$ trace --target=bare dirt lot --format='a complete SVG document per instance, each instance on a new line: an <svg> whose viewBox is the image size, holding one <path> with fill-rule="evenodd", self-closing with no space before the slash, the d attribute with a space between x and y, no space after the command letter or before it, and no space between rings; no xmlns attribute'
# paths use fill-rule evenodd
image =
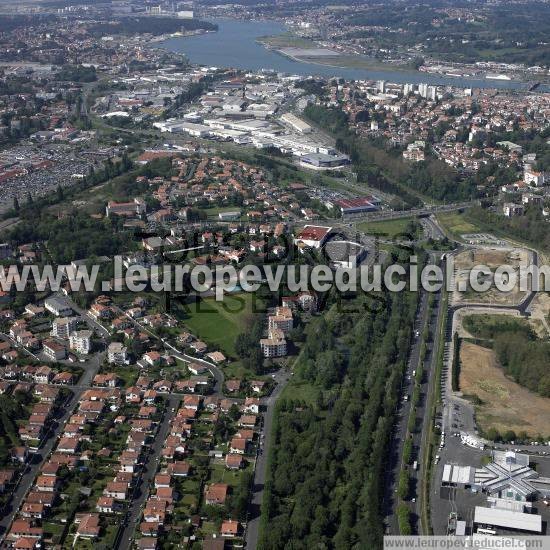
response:
<svg viewBox="0 0 550 550"><path fill-rule="evenodd" d="M459 289L461 284L465 284L465 291L461 292L454 290L452 298L453 303L474 303L508 305L517 305L526 294L520 291L519 276L515 287L508 291L502 291L495 287L496 280L494 271L500 266L505 265L512 266L516 271L521 266L526 266L530 260L530 254L527 250L519 248L484 247L467 250L456 255L454 259L456 284ZM474 267L484 265L492 270L493 274L489 277L492 283L490 289L484 292L476 292L469 286L470 275Z"/></svg>
<svg viewBox="0 0 550 550"><path fill-rule="evenodd" d="M461 362L460 381L460 389L465 397L475 395L482 401L482 405L476 405L476 418L479 428L485 431L492 427L503 433L508 430L512 430L517 433L524 431L530 436L550 436L550 399L541 397L529 391L506 377L502 369L497 365L495 356L493 351L472 343L463 341L461 345L460 358Z"/></svg>
<svg viewBox="0 0 550 550"><path fill-rule="evenodd" d="M530 323L537 334L538 338L546 338L550 336L550 327L548 323L548 317L550 313L550 294L543 292L538 292L535 297L531 305L531 312Z"/></svg>

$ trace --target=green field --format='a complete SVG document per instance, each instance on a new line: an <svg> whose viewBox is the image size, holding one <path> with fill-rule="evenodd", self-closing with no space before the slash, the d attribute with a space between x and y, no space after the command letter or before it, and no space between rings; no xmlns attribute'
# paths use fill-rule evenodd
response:
<svg viewBox="0 0 550 550"><path fill-rule="evenodd" d="M201 210L206 213L208 219L218 219L218 214L226 212L242 212L242 207L238 206L226 206L222 207L215 207L203 209Z"/></svg>
<svg viewBox="0 0 550 550"><path fill-rule="evenodd" d="M480 232L480 228L471 222L466 212L458 213L460 212L446 212L448 213L437 214L437 219L445 231L453 238L460 239L462 234L464 234Z"/></svg>
<svg viewBox="0 0 550 550"><path fill-rule="evenodd" d="M292 377L282 393L280 399L302 401L308 404L313 405L318 397L319 392L311 382L305 381L295 376Z"/></svg>
<svg viewBox="0 0 550 550"><path fill-rule="evenodd" d="M419 222L414 218L401 218L397 219L369 222L363 222L357 225L358 230L368 234L393 239L400 238L402 239L411 233L414 238L422 234ZM411 221L414 225L414 230L411 231L412 228Z"/></svg>
<svg viewBox="0 0 550 550"><path fill-rule="evenodd" d="M201 299L197 302L186 305L185 311L180 311L180 317L191 332L214 348L219 348L226 356L235 357L234 343L237 336L245 330L245 321L254 310L264 306L255 298L253 293L241 293L237 295L226 295L223 301L216 302L214 298Z"/></svg>

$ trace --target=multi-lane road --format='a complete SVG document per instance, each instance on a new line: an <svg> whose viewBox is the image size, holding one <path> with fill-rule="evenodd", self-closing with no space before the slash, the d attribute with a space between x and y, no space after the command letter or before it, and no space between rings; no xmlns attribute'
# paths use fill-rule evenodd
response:
<svg viewBox="0 0 550 550"><path fill-rule="evenodd" d="M403 456L404 443L407 437L412 439L412 461L419 461L426 430L431 428L426 421L428 400L431 389L431 383L435 368L432 345L427 343L424 361L421 356L422 336L426 328L436 338L436 330L442 310L440 306L440 294L436 294L431 305L427 293L423 291L420 301L415 323L412 344L408 362L401 389L401 398L399 402L386 471L386 497L384 505L386 531L391 534L399 534L396 511L399 500L397 496L397 489L400 471L404 468L408 469L410 478L409 508L412 514L414 528L416 529L421 505L420 497L421 469L416 470L404 463ZM423 364L423 374L419 387L419 400L414 409L411 400L415 385L415 374ZM409 419L412 415L416 419L414 431L409 435L408 431Z"/></svg>

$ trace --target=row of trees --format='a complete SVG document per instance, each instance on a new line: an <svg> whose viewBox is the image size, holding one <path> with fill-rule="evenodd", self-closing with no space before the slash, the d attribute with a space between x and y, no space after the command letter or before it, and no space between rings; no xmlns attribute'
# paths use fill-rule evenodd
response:
<svg viewBox="0 0 550 550"><path fill-rule="evenodd" d="M511 376L516 382L532 391L536 392L545 397L550 397L550 374L548 370L548 358L550 354L550 343L531 339L523 333L511 332L505 332L496 336L494 342L494 348L499 362L507 374Z"/></svg>
<svg viewBox="0 0 550 550"><path fill-rule="evenodd" d="M27 418L30 413L26 407L31 399L27 394L18 391L12 396L0 395L0 466L3 467L10 463L11 451L14 447L21 444L18 433L18 422Z"/></svg>
<svg viewBox="0 0 550 550"><path fill-rule="evenodd" d="M452 387L453 391L459 391L460 367L460 344L461 342L456 331L453 337L453 349L452 372Z"/></svg>
<svg viewBox="0 0 550 550"><path fill-rule="evenodd" d="M524 320L495 315L472 315L464 318L464 328L478 337L492 341L492 345L499 363L506 373L516 382L534 392L546 397L550 397L550 375L548 371L548 358L550 351L550 343L539 339L531 328Z"/></svg>

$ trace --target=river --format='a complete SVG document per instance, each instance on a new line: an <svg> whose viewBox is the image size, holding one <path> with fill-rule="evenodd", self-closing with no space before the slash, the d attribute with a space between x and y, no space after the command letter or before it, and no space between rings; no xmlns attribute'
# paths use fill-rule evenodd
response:
<svg viewBox="0 0 550 550"><path fill-rule="evenodd" d="M227 19L213 19L220 29L216 32L188 37L174 37L154 45L176 52L185 54L192 63L213 67L229 67L254 71L262 69L305 76L341 77L347 79L361 79L384 80L397 83L425 83L433 85L445 85L469 88L521 89L526 85L520 81L490 80L429 74L412 70L379 69L371 70L323 66L319 64L295 61L274 51L267 49L255 41L258 37L285 33L286 29L281 23L266 21L247 21ZM548 86L541 86L539 90L548 91Z"/></svg>

